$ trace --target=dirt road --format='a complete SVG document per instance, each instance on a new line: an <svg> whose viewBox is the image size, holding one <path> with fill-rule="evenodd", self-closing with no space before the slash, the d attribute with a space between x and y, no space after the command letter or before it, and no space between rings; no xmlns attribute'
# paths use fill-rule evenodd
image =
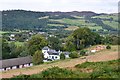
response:
<svg viewBox="0 0 120 80"><path fill-rule="evenodd" d="M42 71L48 69L46 68L50 68L54 66L57 66L61 68L72 67L76 66L75 65L83 63L87 61L91 62L106 61L118 59L118 51L112 51L114 52L110 51L102 51L100 52L99 52L93 55L87 56L86 59L77 58L75 59L70 59L62 61L54 62L55 63L44 64L40 65L27 68L13 70L7 71L2 73L2 78L10 78L14 76L14 75L27 74L28 75L40 73Z"/></svg>

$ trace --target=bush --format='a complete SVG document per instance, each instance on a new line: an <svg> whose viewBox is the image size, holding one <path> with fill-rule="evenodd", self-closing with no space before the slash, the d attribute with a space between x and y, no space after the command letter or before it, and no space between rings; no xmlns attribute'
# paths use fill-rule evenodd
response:
<svg viewBox="0 0 120 80"><path fill-rule="evenodd" d="M74 72L70 70L64 69L57 67L52 67L54 68L49 68L41 73L43 78L68 78L73 76L74 74Z"/></svg>
<svg viewBox="0 0 120 80"><path fill-rule="evenodd" d="M84 54L85 56L87 51L86 50L81 50L80 53L80 55L84 56Z"/></svg>
<svg viewBox="0 0 120 80"><path fill-rule="evenodd" d="M106 49L111 49L111 46L109 45L107 45Z"/></svg>
<svg viewBox="0 0 120 80"><path fill-rule="evenodd" d="M43 59L44 57L42 51L38 51L40 50L36 51L34 55L33 56L33 64L36 65L43 63Z"/></svg>
<svg viewBox="0 0 120 80"><path fill-rule="evenodd" d="M65 58L65 54L63 53L60 54L60 59L64 60Z"/></svg>
<svg viewBox="0 0 120 80"><path fill-rule="evenodd" d="M69 57L74 58L78 58L79 56L79 54L75 51L73 51L70 55L69 53Z"/></svg>
<svg viewBox="0 0 120 80"><path fill-rule="evenodd" d="M20 74L22 75L14 76L13 78L9 79L4 79L7 80L20 80L18 79L23 80L29 80L30 79L30 75Z"/></svg>

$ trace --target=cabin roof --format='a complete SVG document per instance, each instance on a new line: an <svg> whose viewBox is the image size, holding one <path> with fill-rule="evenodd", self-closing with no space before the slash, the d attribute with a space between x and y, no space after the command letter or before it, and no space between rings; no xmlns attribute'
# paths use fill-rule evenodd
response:
<svg viewBox="0 0 120 80"><path fill-rule="evenodd" d="M4 68L15 66L20 65L27 64L32 62L32 57L31 56L27 56L27 57L16 58L3 60L0 60L0 65L3 65L1 66L0 67L1 69Z"/></svg>

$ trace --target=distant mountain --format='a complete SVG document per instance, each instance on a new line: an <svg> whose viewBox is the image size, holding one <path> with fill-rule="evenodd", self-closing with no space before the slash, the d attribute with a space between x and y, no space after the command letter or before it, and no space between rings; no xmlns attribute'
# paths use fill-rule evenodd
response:
<svg viewBox="0 0 120 80"><path fill-rule="evenodd" d="M17 10L9 10L5 11L2 11L2 24L3 30L7 30L20 29L36 29L43 30L47 31L45 30L55 29L53 30L57 29L61 29L65 30L64 29L69 27L70 26L87 27L88 27L93 30L108 31L116 31L117 29L117 25L118 21L117 16L114 12L114 14L107 14L103 13L99 14L91 11L84 11L80 12L76 11L68 12L37 12L33 11ZM50 27L51 26L53 27Z"/></svg>

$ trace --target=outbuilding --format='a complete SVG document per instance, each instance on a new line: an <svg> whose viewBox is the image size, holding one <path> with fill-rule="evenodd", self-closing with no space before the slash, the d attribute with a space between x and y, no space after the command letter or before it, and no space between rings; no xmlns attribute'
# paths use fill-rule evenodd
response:
<svg viewBox="0 0 120 80"><path fill-rule="evenodd" d="M1 64L0 69L0 71L6 71L7 70L19 68L28 67L32 66L32 57L30 56L28 56L26 57L14 58L12 59L0 60L0 66Z"/></svg>

